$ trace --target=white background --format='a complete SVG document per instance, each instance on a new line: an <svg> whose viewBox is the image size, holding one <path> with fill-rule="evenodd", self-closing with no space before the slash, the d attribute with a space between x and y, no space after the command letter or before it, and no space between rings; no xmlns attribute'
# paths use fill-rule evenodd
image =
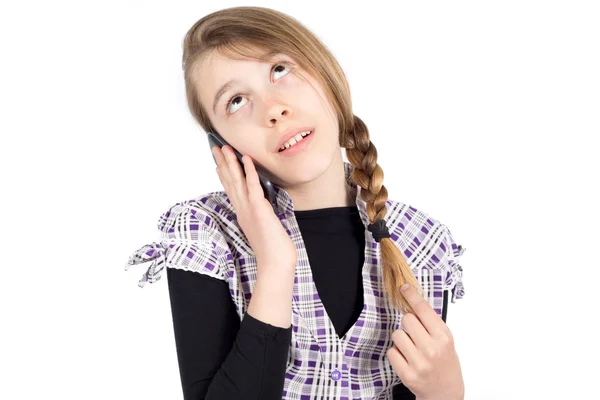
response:
<svg viewBox="0 0 600 400"><path fill-rule="evenodd" d="M599 351L597 326L599 267L598 261L600 92L600 14L597 1L511 1L343 2L223 1L3 2L0 8L0 69L2 212L2 332L0 397L4 399L182 399L166 279L141 289L136 285L148 263L123 271L129 254L158 237L157 218L173 204L221 188L204 133L195 123L186 107L181 63L181 40L192 23L212 11L236 5L257 5L275 8L300 20L330 48L350 80L355 113L365 121L378 152L390 198L414 206L447 225L460 245L468 249L463 256L465 298L449 305L448 324L455 337L469 399L523 399L600 398L597 381Z"/></svg>

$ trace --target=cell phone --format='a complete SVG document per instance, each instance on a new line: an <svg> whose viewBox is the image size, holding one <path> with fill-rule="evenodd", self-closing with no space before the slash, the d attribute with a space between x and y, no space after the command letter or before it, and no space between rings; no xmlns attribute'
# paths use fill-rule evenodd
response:
<svg viewBox="0 0 600 400"><path fill-rule="evenodd" d="M268 176L269 174L258 165L254 163L261 186L263 190L264 196L272 206L276 215L278 212L278 208L276 198L276 194L272 183ZM225 140L221 135L216 132L208 132L207 136L208 136L209 147L212 156L212 148L217 147L221 148L225 145L230 146L233 150L237 158L243 173L246 176L241 154L232 146L228 143ZM217 162L213 154L213 159L217 165Z"/></svg>

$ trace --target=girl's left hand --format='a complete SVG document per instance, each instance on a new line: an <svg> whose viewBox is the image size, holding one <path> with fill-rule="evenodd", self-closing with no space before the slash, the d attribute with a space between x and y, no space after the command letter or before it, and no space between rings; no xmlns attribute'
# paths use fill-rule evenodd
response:
<svg viewBox="0 0 600 400"><path fill-rule="evenodd" d="M403 316L401 321L404 329L397 329L391 334L395 345L390 348L386 354L392 366L406 387L415 395L417 400L464 400L464 384L459 359L454 347L454 339L448 327L426 300L420 295L412 285L405 284L409 287L401 292L412 307L416 314L408 313Z"/></svg>

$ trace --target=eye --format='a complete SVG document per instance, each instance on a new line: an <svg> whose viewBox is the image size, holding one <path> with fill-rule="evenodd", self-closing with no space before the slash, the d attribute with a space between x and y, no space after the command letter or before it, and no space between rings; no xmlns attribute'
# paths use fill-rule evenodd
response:
<svg viewBox="0 0 600 400"><path fill-rule="evenodd" d="M230 98L225 106L227 115L228 114L232 114L236 112L238 110L230 112L229 113L230 107L230 105L238 105L241 103L237 103L233 100L239 99L237 98L243 99L245 98L241 97L239 93L237 93ZM291 71L291 67L292 67L290 63L283 61L281 61L274 64L271 70L272 73L274 71L279 72L283 72L281 71L275 71L279 68L277 67L283 66L287 68L288 70L284 76ZM242 105L244 104L243 102Z"/></svg>

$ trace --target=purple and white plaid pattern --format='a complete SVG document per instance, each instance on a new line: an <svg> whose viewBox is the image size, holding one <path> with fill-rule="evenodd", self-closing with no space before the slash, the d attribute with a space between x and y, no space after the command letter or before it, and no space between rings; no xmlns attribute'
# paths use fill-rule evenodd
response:
<svg viewBox="0 0 600 400"><path fill-rule="evenodd" d="M401 382L387 359L386 352L393 344L390 334L401 327L402 313L393 308L385 296L381 269L379 245L365 227L369 224L365 202L360 199L360 188L350 178L354 166L344 161L346 181L356 192L356 201L365 229L365 262L363 266L364 307L357 321L340 340L318 294L312 275L308 257L294 213L292 201L286 191L275 186L279 208L278 217L297 248L298 254L293 291L292 336L286 370L282 399L379 399L392 399L392 387ZM235 217L235 212L225 192L219 191L175 204L159 218L160 241L145 245L132 254L125 268L149 261L153 261L139 282L139 286L158 281L165 266L193 271L227 281L240 319L246 312L257 276L257 265L253 252ZM402 252L424 290L425 297L441 318L444 290L452 289L452 303L463 297L462 268L457 261L466 249L456 244L448 228L419 210L396 201L388 200L385 220L392 239Z"/></svg>

